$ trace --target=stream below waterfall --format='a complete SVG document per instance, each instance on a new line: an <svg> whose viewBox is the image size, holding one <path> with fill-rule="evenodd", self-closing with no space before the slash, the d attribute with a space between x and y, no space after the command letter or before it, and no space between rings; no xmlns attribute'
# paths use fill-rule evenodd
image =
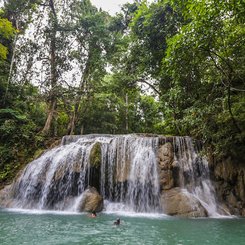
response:
<svg viewBox="0 0 245 245"><path fill-rule="evenodd" d="M0 245L20 245L24 244L33 245L71 245L76 244L85 245L111 245L109 244L117 245L121 244L126 245L166 245L241 245L245 244L245 219L212 219L208 218L192 219L181 219L163 215L137 214L136 213L129 216L120 215L121 221L121 225L117 227L113 225L113 221L117 218L119 214L116 215L103 213L99 214L97 218L90 218L85 214L78 214L72 213L29 210L8 210L0 209Z"/></svg>

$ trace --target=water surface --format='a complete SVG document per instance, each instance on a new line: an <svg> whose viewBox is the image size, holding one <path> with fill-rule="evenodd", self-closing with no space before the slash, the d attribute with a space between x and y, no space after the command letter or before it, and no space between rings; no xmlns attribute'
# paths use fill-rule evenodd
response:
<svg viewBox="0 0 245 245"><path fill-rule="evenodd" d="M0 210L0 245L19 245L23 244L48 245L65 244L70 245L75 244L108 245L112 244L133 245L159 245L163 244L176 245L203 245L207 244L216 245L241 245L245 244L245 219L182 219L156 215L150 216L138 215L134 217L133 215L129 216L121 215L122 224L118 227L114 226L113 221L119 216L114 214L99 214L97 218L90 218L85 214L50 212L28 211L20 211Z"/></svg>

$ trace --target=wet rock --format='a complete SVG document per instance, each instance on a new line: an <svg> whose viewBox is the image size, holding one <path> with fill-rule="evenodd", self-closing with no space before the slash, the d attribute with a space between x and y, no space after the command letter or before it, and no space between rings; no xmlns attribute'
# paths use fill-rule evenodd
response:
<svg viewBox="0 0 245 245"><path fill-rule="evenodd" d="M83 194L83 196L79 205L79 208L78 208L80 212L86 211L87 212L91 212L93 211L98 212L102 211L103 207L103 198L94 187L89 187Z"/></svg>
<svg viewBox="0 0 245 245"><path fill-rule="evenodd" d="M241 163L235 163L230 159L226 159L224 160L213 164L214 171L213 174L214 174L213 179L214 179L217 196L220 203L224 203L228 208L231 214L244 216L243 208L245 205L245 165Z"/></svg>
<svg viewBox="0 0 245 245"><path fill-rule="evenodd" d="M90 152L90 161L91 167L100 167L101 163L101 148L100 143L96 142L98 143L95 143Z"/></svg>
<svg viewBox="0 0 245 245"><path fill-rule="evenodd" d="M174 188L170 190L168 190L163 192L161 196L161 205L164 212L165 213L169 215L184 217L207 217L207 212L203 206L201 204L194 196L187 192L182 192L184 191L179 188Z"/></svg>
<svg viewBox="0 0 245 245"><path fill-rule="evenodd" d="M219 214L224 215L228 215L228 217L231 213L230 214L230 210L225 204L221 204L217 207L218 209Z"/></svg>
<svg viewBox="0 0 245 245"><path fill-rule="evenodd" d="M173 175L171 170L165 170L160 172L159 177L160 186L162 190L166 190L170 189L174 186L174 182Z"/></svg>
<svg viewBox="0 0 245 245"><path fill-rule="evenodd" d="M172 144L168 142L168 143L165 144L161 146L160 147L158 152L159 162L161 169L167 169L171 168L171 164L173 163L174 155L173 148Z"/></svg>
<svg viewBox="0 0 245 245"><path fill-rule="evenodd" d="M100 188L100 184L101 168L102 159L101 144L98 142L93 145L91 150L90 151L89 161L90 165L86 172L86 182L90 185L88 186L92 186L98 189Z"/></svg>
<svg viewBox="0 0 245 245"><path fill-rule="evenodd" d="M13 190L12 185L7 185L9 186L5 186L0 192L0 207L4 207L6 208L11 207L12 202L13 198Z"/></svg>
<svg viewBox="0 0 245 245"><path fill-rule="evenodd" d="M66 166L64 165L60 165L57 169L54 176L54 180L57 181L64 178L64 177L66 173Z"/></svg>
<svg viewBox="0 0 245 245"><path fill-rule="evenodd" d="M120 164L119 163L116 167L115 179L117 183L122 183L127 181L129 176L130 170L130 161L128 160L124 163Z"/></svg>
<svg viewBox="0 0 245 245"><path fill-rule="evenodd" d="M159 167L159 175L160 189L163 190L168 190L174 187L173 169L174 157L173 147L171 143L168 142L163 145L161 145L158 151Z"/></svg>

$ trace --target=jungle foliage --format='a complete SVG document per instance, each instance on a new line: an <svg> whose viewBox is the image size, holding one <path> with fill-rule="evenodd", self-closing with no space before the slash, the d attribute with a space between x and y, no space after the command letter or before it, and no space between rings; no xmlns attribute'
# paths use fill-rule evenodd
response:
<svg viewBox="0 0 245 245"><path fill-rule="evenodd" d="M135 133L154 133L166 135L188 135L202 141L212 154L217 158L230 157L244 161L245 131L245 26L245 10L243 1L235 0L218 1L212 0L160 0L149 3L145 1L138 1L124 5L119 13L113 16L93 6L89 0L34 0L30 1L6 0L0 12L0 182L12 178L18 169L33 157L34 153L46 148L56 139L68 134L108 133L112 134Z"/></svg>

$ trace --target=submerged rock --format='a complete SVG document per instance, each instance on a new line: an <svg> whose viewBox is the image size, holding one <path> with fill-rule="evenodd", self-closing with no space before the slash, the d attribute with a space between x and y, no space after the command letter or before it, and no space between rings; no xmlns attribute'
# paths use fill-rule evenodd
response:
<svg viewBox="0 0 245 245"><path fill-rule="evenodd" d="M89 187L88 189L84 191L83 196L79 205L78 209L80 212L87 211L85 212L90 212L94 211L97 212L101 212L103 208L103 198L94 187Z"/></svg>
<svg viewBox="0 0 245 245"><path fill-rule="evenodd" d="M208 217L207 212L203 206L201 204L194 196L187 192L185 192L179 188L173 188L173 189L165 191L163 193L161 197L161 202L162 208L165 214L170 215L184 217Z"/></svg>

